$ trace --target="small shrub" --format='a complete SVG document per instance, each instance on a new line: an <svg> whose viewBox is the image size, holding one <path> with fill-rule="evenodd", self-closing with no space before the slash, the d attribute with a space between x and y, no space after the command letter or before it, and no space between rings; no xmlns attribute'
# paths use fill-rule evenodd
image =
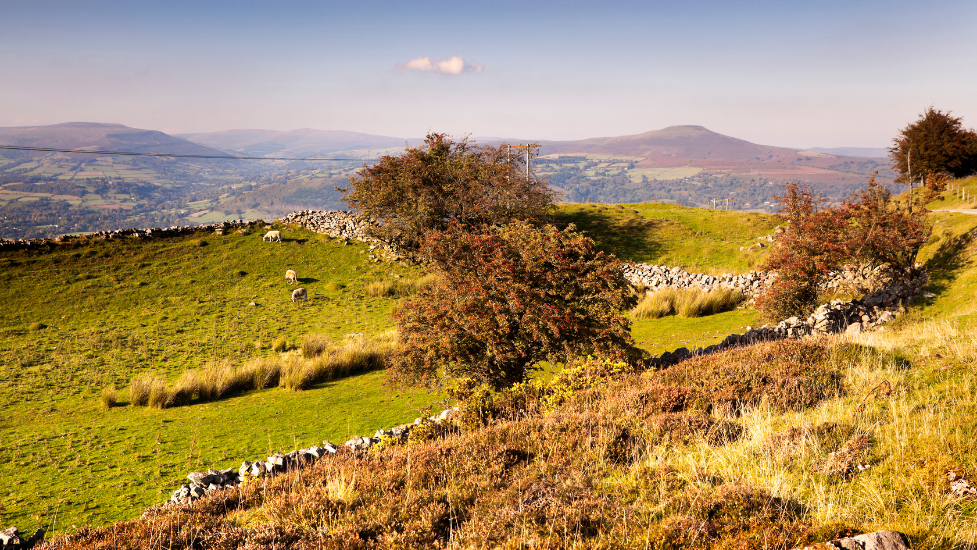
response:
<svg viewBox="0 0 977 550"><path fill-rule="evenodd" d="M117 405L117 392L115 387L112 385L106 387L102 389L101 396L101 400L103 407L107 410L112 408Z"/></svg>
<svg viewBox="0 0 977 550"><path fill-rule="evenodd" d="M198 239L190 241L190 246L193 247L203 247L208 245L208 242L204 240L200 239Z"/></svg>
<svg viewBox="0 0 977 550"><path fill-rule="evenodd" d="M328 336L321 334L305 334L302 339L301 347L302 357L309 359L319 356L326 350L330 343Z"/></svg>
<svg viewBox="0 0 977 550"><path fill-rule="evenodd" d="M34 322L28 327L32 331L39 331L44 329L48 326L40 322Z"/></svg>
<svg viewBox="0 0 977 550"><path fill-rule="evenodd" d="M286 336L282 335L274 340L272 346L273 351L278 352L286 352L289 348L288 341Z"/></svg>

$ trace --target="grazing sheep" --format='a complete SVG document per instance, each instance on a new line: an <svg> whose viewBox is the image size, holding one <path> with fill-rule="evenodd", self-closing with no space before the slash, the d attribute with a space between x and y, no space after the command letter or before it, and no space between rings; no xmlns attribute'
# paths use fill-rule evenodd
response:
<svg viewBox="0 0 977 550"><path fill-rule="evenodd" d="M291 298L292 301L295 302L300 299L303 301L307 301L307 292L305 288L298 288L293 291Z"/></svg>
<svg viewBox="0 0 977 550"><path fill-rule="evenodd" d="M263 236L262 241L276 241L281 243L281 232L277 230L272 230L274 231L269 231Z"/></svg>
<svg viewBox="0 0 977 550"><path fill-rule="evenodd" d="M296 284L298 283L297 278L297 273L293 270L290 269L285 272L285 280L290 283Z"/></svg>

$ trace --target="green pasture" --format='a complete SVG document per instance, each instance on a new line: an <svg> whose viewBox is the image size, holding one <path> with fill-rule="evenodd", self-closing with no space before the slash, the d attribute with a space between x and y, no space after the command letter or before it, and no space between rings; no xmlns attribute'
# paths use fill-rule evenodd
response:
<svg viewBox="0 0 977 550"><path fill-rule="evenodd" d="M16 525L24 531L51 525L57 513L57 528L87 524L102 524L139 515L145 506L164 501L187 472L212 467L236 467L241 461L330 439L335 442L415 419L444 396L388 386L381 371L320 384L304 392L291 392L278 388L246 393L220 401L159 410L126 406L128 382L138 373L153 372L173 382L185 370L223 359L237 363L272 354L271 343L281 335L297 346L303 334L322 333L335 340L354 333L375 334L392 328L393 299L367 297L363 287L372 280L419 276L417 267L368 261L369 248L298 230L284 229L284 243L262 243L263 226L245 234L216 235L209 232L167 239L94 241L44 252L8 252L0 256L0 400L0 480L0 525ZM628 259L714 271L744 272L758 257L737 250L771 231L777 222L771 216L684 208L661 203L614 206L560 205L557 219L585 230L601 248ZM753 310L738 310L699 319L668 318L634 322L635 342L650 352L709 345L755 321ZM293 304L283 271L294 268L311 297L307 304ZM99 396L104 386L118 387L122 406L104 411Z"/></svg>
<svg viewBox="0 0 977 550"><path fill-rule="evenodd" d="M615 205L581 204L561 204L556 215L560 223L573 223L596 241L601 248L621 258L639 262L679 266L691 271L715 274L747 272L758 267L763 257L763 251L740 251L739 247L755 244L758 238L770 234L779 223L774 215L692 208L662 203L636 203Z"/></svg>
<svg viewBox="0 0 977 550"><path fill-rule="evenodd" d="M658 168L637 168L627 171L632 182L638 182L642 181L642 177L646 175L649 179L668 180L672 180L681 179L694 176L702 171L702 168L685 166L686 167Z"/></svg>
<svg viewBox="0 0 977 550"><path fill-rule="evenodd" d="M48 526L59 495L71 495L61 502L58 524L106 523L138 514L145 505L161 501L161 490L171 490L190 469L221 465L273 451L351 434L368 435L377 428L413 420L436 396L384 387L382 372L324 384L299 394L273 388L214 403L158 411L131 407L101 411L99 396L103 386L116 385L125 401L127 383L137 372L155 372L173 381L181 372L224 357L238 363L252 357L273 354L271 342L283 334L295 345L305 333L323 333L337 340L350 333L377 333L391 328L392 299L366 297L362 287L373 279L415 274L417 270L395 264L368 263L366 245L348 245L306 232L285 230L283 244L262 242L263 228L248 234L219 236L209 233L171 239L94 242L76 248L45 253L7 252L0 259L0 377L0 430L5 440L0 447L0 525ZM307 304L293 304L283 271L294 268L311 297ZM188 464L189 429L194 428L200 456Z"/></svg>

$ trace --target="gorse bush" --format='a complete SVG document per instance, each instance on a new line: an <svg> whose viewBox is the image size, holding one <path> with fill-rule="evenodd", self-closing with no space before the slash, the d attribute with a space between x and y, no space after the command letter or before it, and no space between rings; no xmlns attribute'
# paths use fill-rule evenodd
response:
<svg viewBox="0 0 977 550"><path fill-rule="evenodd" d="M668 287L645 293L631 313L636 318L659 318L669 315L676 314L687 318L704 316L731 310L737 306L745 300L745 295L741 292L731 289L716 289L710 292L699 289L681 289Z"/></svg>

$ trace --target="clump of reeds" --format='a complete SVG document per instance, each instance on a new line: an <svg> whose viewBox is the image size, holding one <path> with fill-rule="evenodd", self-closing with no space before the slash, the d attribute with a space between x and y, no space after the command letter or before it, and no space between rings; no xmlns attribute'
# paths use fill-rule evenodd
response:
<svg viewBox="0 0 977 550"><path fill-rule="evenodd" d="M438 279L437 274L428 274L416 279L406 278L388 279L372 281L366 285L365 292L368 296L375 297L401 298L415 293L420 289L433 283Z"/></svg>
<svg viewBox="0 0 977 550"><path fill-rule="evenodd" d="M130 394L130 403L135 406L145 406L148 404L153 382L155 376L150 373L141 373L133 378L130 382L129 392Z"/></svg>
<svg viewBox="0 0 977 550"><path fill-rule="evenodd" d="M330 340L328 336L322 334L312 333L303 336L300 348L304 358L309 359L319 356L327 349L330 343Z"/></svg>
<svg viewBox="0 0 977 550"><path fill-rule="evenodd" d="M373 337L359 335L347 337L340 341L332 344L313 359L290 364L282 374L282 386L294 390L306 389L313 384L354 374L384 368L387 359L397 344L396 333L390 332L385 334Z"/></svg>
<svg viewBox="0 0 977 550"><path fill-rule="evenodd" d="M168 406L170 398L169 392L167 389L165 379L154 375L150 385L150 389L147 401L147 406L154 408L161 409Z"/></svg>
<svg viewBox="0 0 977 550"><path fill-rule="evenodd" d="M273 351L279 352L283 352L288 350L289 348L287 336L283 335L273 341L272 347Z"/></svg>
<svg viewBox="0 0 977 550"><path fill-rule="evenodd" d="M704 316L731 310L745 300L745 295L737 290L725 288L716 288L710 292L700 289L682 289L668 287L651 292L647 292L632 311L632 315L637 318L658 318L674 314L687 318Z"/></svg>
<svg viewBox="0 0 977 550"><path fill-rule="evenodd" d="M101 400L102 404L105 409L110 409L116 406L118 402L117 399L117 391L114 385L110 385L102 389L101 396Z"/></svg>

